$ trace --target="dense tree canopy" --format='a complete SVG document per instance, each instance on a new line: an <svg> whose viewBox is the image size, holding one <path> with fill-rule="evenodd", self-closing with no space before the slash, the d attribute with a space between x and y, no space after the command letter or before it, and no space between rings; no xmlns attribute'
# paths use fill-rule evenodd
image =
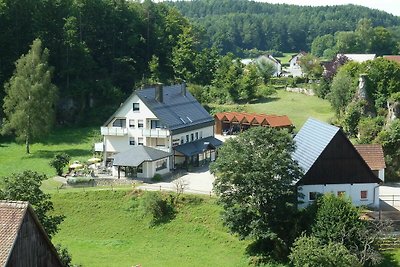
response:
<svg viewBox="0 0 400 267"><path fill-rule="evenodd" d="M239 53L243 50L257 48L261 50L299 51L304 50L309 51L313 40L318 36L332 35L339 31L354 31L358 21L364 18L370 18L373 26L391 27L399 24L399 18L384 12L354 5L338 6L310 7L280 4L276 5L244 0L197 0L195 1L174 1L169 3L178 9L186 16L190 18L198 25L205 29L210 44L219 47L224 53L229 52Z"/></svg>
<svg viewBox="0 0 400 267"><path fill-rule="evenodd" d="M51 70L47 63L49 54L48 50L42 48L42 42L37 38L33 43L27 55L23 55L16 63L16 69L12 77L5 87L6 93L4 100L4 112L6 116L3 126L3 132L14 132L18 140L26 142L26 152L30 154L29 146L31 142L38 138L48 134L54 124L55 114L55 107L57 96L57 87L51 82Z"/></svg>
<svg viewBox="0 0 400 267"><path fill-rule="evenodd" d="M281 254L288 249L292 233L289 229L293 228L291 215L295 213L297 206L297 194L292 182L300 177L300 169L292 159L291 154L294 150L294 144L290 135L285 131L267 127L255 127L244 132L236 138L229 139L219 150L219 156L216 161L211 167L212 172L216 175L214 189L223 208L223 220L232 233L236 233L242 238L250 237L259 242L264 244L264 253Z"/></svg>

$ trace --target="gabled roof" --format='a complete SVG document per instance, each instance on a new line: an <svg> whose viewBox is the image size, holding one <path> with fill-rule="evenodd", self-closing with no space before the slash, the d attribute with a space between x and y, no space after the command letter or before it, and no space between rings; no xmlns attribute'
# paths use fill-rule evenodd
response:
<svg viewBox="0 0 400 267"><path fill-rule="evenodd" d="M182 93L182 86L187 86L185 85L163 86L163 102L158 102L155 98L155 87L138 90L134 92L164 125L171 131L196 125L207 123L212 125L213 119L210 115L190 93L187 89L183 89L187 92L184 96Z"/></svg>
<svg viewBox="0 0 400 267"><path fill-rule="evenodd" d="M394 61L400 63L400 55L384 55L383 58Z"/></svg>
<svg viewBox="0 0 400 267"><path fill-rule="evenodd" d="M272 115L258 114L254 114L242 112L222 112L214 115L215 119L222 121L251 123L262 124L264 125L263 122L272 127L289 127L293 125L289 118L285 115ZM226 120L223 119L226 118Z"/></svg>
<svg viewBox="0 0 400 267"><path fill-rule="evenodd" d="M121 152L115 155L113 163L114 166L127 166L136 167L145 162L150 162L164 158L168 157L172 154L167 152L150 147L139 145L140 146L135 146L128 150L123 152Z"/></svg>
<svg viewBox="0 0 400 267"><path fill-rule="evenodd" d="M378 144L364 144L360 145L354 145L354 146L358 152L369 166L371 170L378 170L386 168L382 146Z"/></svg>
<svg viewBox="0 0 400 267"><path fill-rule="evenodd" d="M309 170L339 130L339 128L317 120L309 118L294 138L296 149L293 155L293 159L297 161L299 165L306 174Z"/></svg>
<svg viewBox="0 0 400 267"><path fill-rule="evenodd" d="M263 60L263 59L272 61L276 63L277 64L281 64L281 61L278 59L269 54L267 55L262 55L257 58L256 61Z"/></svg>
<svg viewBox="0 0 400 267"><path fill-rule="evenodd" d="M193 142L186 143L175 147L174 149L179 152L185 155L186 156L191 156L202 153L207 150L211 148L214 149L222 145L222 141L219 140L214 137L210 136L202 139L197 140Z"/></svg>
<svg viewBox="0 0 400 267"><path fill-rule="evenodd" d="M40 223L35 213L29 203L25 201L12 201L0 200L0 266L6 266L16 241L25 216L29 213L33 219L42 235L48 246L48 249L52 251L53 254L60 264L60 266L62 265L59 259L58 254L50 240L47 234Z"/></svg>
<svg viewBox="0 0 400 267"><path fill-rule="evenodd" d="M314 119L308 119L294 139L296 147L295 151L292 155L293 159L297 161L304 173L303 177L295 183L298 185L330 184L378 183L383 181L376 177L365 161L360 155L346 136L343 131L336 127L323 122L318 121Z"/></svg>
<svg viewBox="0 0 400 267"><path fill-rule="evenodd" d="M348 58L349 60L354 61L360 63L370 60L372 60L376 58L376 54L338 54L337 56L339 59L339 56L344 56Z"/></svg>
<svg viewBox="0 0 400 267"><path fill-rule="evenodd" d="M28 202L12 202L0 201L0 249L0 266L5 266L11 253L14 243L17 238L18 232L22 223L22 221L28 207Z"/></svg>

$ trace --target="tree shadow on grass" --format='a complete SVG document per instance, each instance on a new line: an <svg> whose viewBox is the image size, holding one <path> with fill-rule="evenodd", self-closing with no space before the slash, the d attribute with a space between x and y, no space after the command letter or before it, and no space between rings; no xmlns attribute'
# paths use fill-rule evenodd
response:
<svg viewBox="0 0 400 267"><path fill-rule="evenodd" d="M383 259L382 263L377 266L382 267L399 267L400 265L397 261L395 257L395 254L391 252L385 252L383 255Z"/></svg>
<svg viewBox="0 0 400 267"><path fill-rule="evenodd" d="M100 131L99 127L85 127L81 128L59 128L54 131L47 137L39 141L46 145L69 144L78 144L92 142L98 139L101 141L100 136Z"/></svg>
<svg viewBox="0 0 400 267"><path fill-rule="evenodd" d="M280 100L280 97L275 96L272 96L268 97L263 97L255 99L249 102L251 104L263 104L273 102Z"/></svg>
<svg viewBox="0 0 400 267"><path fill-rule="evenodd" d="M70 158L86 156L90 154L90 151L83 149L68 149L66 150L59 151L45 150L40 150L36 151L29 155L26 155L22 157L23 159L30 158L39 158L50 159L54 157L57 153L65 153L72 157Z"/></svg>

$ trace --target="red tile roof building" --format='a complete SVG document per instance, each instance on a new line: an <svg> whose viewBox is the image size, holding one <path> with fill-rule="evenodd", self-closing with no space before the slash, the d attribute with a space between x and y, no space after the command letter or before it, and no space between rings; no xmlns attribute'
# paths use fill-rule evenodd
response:
<svg viewBox="0 0 400 267"><path fill-rule="evenodd" d="M396 63L400 63L400 55L384 55L383 58L393 61L398 62Z"/></svg>
<svg viewBox="0 0 400 267"><path fill-rule="evenodd" d="M367 164L374 173L377 176L381 179L384 180L384 170L386 167L383 150L381 145L377 144L363 144L361 145L354 145L354 146L358 152L362 157Z"/></svg>
<svg viewBox="0 0 400 267"><path fill-rule="evenodd" d="M32 208L27 202L19 201L0 201L0 266L31 266L52 267L63 266L58 256L57 252L37 218Z"/></svg>
<svg viewBox="0 0 400 267"><path fill-rule="evenodd" d="M290 129L290 130L294 128L293 124L290 120L286 115L274 115L256 114L241 112L221 112L214 115L215 123L215 134L231 134L235 133L240 132L254 126L266 126L278 128L286 128Z"/></svg>

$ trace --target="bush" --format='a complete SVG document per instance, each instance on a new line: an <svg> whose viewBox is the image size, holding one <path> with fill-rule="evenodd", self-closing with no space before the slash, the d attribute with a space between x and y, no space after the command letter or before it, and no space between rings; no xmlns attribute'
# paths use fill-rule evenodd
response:
<svg viewBox="0 0 400 267"><path fill-rule="evenodd" d="M151 180L154 182L158 182L162 181L162 176L158 173L156 173L152 178Z"/></svg>
<svg viewBox="0 0 400 267"><path fill-rule="evenodd" d="M70 160L70 156L68 154L64 153L59 153L54 156L54 157L49 163L50 166L54 168L55 168L57 175L61 176L63 172L63 168L68 164Z"/></svg>
<svg viewBox="0 0 400 267"><path fill-rule="evenodd" d="M142 216L145 217L150 216L150 225L156 225L162 223L167 222L174 218L175 214L175 210L174 203L172 195L164 195L159 192L145 192L142 197L139 198L138 209Z"/></svg>

